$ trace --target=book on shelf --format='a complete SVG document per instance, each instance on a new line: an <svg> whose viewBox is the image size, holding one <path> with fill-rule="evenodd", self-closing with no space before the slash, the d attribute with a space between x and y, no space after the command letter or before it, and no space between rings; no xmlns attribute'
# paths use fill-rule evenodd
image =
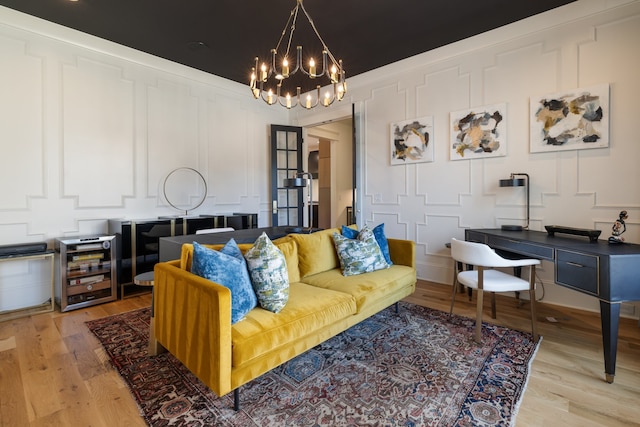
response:
<svg viewBox="0 0 640 427"><path fill-rule="evenodd" d="M90 250L103 249L103 247L102 243L91 243L89 244L81 244L76 246L77 251L78 250L84 250L82 251Z"/></svg>
<svg viewBox="0 0 640 427"><path fill-rule="evenodd" d="M72 261L82 261L95 260L99 260L104 258L104 253L100 252L95 252L97 253L92 253L72 256Z"/></svg>
<svg viewBox="0 0 640 427"><path fill-rule="evenodd" d="M95 275L93 276L88 276L79 278L71 279L69 280L69 284L70 286L79 285L86 285L96 283L103 281L105 276L103 275Z"/></svg>
<svg viewBox="0 0 640 427"><path fill-rule="evenodd" d="M76 269L85 270L90 269L99 268L101 264L100 260L82 260L80 261L71 261L67 263L68 270L78 270Z"/></svg>

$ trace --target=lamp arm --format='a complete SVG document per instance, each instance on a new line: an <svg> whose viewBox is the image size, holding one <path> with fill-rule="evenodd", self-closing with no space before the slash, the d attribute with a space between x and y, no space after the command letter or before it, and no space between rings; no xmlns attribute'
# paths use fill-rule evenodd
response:
<svg viewBox="0 0 640 427"><path fill-rule="evenodd" d="M303 178L308 177L309 185L308 203L309 215L309 230L313 229L313 215L312 198L313 190L312 192L313 182L313 175L308 172L298 172L295 177Z"/></svg>

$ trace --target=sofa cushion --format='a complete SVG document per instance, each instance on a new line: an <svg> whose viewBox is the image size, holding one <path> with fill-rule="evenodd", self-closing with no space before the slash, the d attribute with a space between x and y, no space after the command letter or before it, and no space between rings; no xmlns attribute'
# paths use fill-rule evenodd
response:
<svg viewBox="0 0 640 427"><path fill-rule="evenodd" d="M382 223L373 228L373 233L376 240L382 252L385 259L389 265L393 265L390 257L390 252L387 238L386 237L384 229L384 223ZM359 233L358 230L353 228L353 226L345 226L343 225L341 229L342 235L348 238L353 239L357 238Z"/></svg>
<svg viewBox="0 0 640 427"><path fill-rule="evenodd" d="M292 341L303 340L307 336L352 316L356 310L356 305L352 296L342 292L319 288L298 282L290 284L289 300L286 306L277 314L258 308L251 311L243 321L233 325L232 330L233 366L237 366L270 352L276 351L280 348L289 347L293 348Z"/></svg>
<svg viewBox="0 0 640 427"><path fill-rule="evenodd" d="M192 273L229 288L231 292L231 323L234 324L243 319L248 312L257 306L257 299L250 280L246 263L235 241L232 239L218 251L206 248L194 241L193 250Z"/></svg>
<svg viewBox="0 0 640 427"><path fill-rule="evenodd" d="M343 275L348 276L361 274L387 268L389 268L389 264L385 260L378 244L372 232L365 226L358 235L356 239L351 239L337 233L332 234L335 246L340 262Z"/></svg>
<svg viewBox="0 0 640 427"><path fill-rule="evenodd" d="M298 247L300 277L303 278L307 276L334 269L339 266L339 261L335 249L332 237L333 233L340 232L340 228L333 228L309 234L291 234L291 238L297 243Z"/></svg>
<svg viewBox="0 0 640 427"><path fill-rule="evenodd" d="M277 314L287 303L289 292L289 284L287 268L285 256L271 241L264 231L251 248L245 253L245 257L252 283L261 307Z"/></svg>
<svg viewBox="0 0 640 427"><path fill-rule="evenodd" d="M401 265L394 265L389 268L360 275L346 277L342 275L340 269L336 269L310 276L305 277L302 281L315 287L348 293L355 299L358 311L365 305L375 305L375 302L387 298L397 290L413 285L416 280L416 274L415 269Z"/></svg>

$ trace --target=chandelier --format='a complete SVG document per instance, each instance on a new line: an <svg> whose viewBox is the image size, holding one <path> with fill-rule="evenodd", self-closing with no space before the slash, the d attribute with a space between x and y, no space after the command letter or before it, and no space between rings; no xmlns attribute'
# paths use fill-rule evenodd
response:
<svg viewBox="0 0 640 427"><path fill-rule="evenodd" d="M261 99L269 105L278 104L289 109L300 105L308 109L313 108L320 104L327 107L337 100L341 102L347 90L342 60L337 61L319 34L313 21L304 7L303 0L296 0L296 6L292 11L275 48L271 50L271 65L263 62L259 67L259 58L255 57L255 67L252 68L250 86L255 99ZM320 70L313 57L308 59L308 69L303 62L302 46L298 45L295 61L290 51L299 11L303 12L322 46L322 66ZM301 100L301 87L297 86L294 94L289 91L283 92L283 83L298 72L312 80L324 78L329 88L321 97L321 85L316 85L316 91L310 91L305 98ZM282 56L278 58L278 50L288 34L286 50Z"/></svg>

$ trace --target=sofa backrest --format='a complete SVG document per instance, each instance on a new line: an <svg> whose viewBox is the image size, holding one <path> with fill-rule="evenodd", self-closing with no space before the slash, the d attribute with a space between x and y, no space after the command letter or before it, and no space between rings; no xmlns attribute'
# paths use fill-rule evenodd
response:
<svg viewBox="0 0 640 427"><path fill-rule="evenodd" d="M289 237L297 243L298 251L298 265L301 278L322 272L334 269L340 266L333 239L333 233L341 233L341 228L333 228L309 234L290 234Z"/></svg>
<svg viewBox="0 0 640 427"><path fill-rule="evenodd" d="M288 235L272 241L281 251L284 254L287 267L289 282L292 283L300 281L301 277L299 268L298 251L297 243ZM193 244L183 244L182 247L180 262L180 268L190 272L193 256ZM244 255L253 245L252 243L242 243L237 245ZM202 246L215 250L220 250L225 244L203 244Z"/></svg>

